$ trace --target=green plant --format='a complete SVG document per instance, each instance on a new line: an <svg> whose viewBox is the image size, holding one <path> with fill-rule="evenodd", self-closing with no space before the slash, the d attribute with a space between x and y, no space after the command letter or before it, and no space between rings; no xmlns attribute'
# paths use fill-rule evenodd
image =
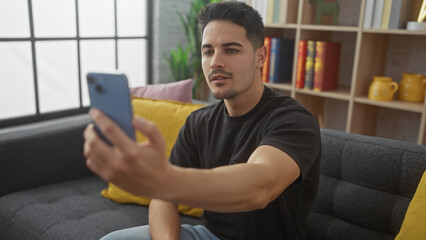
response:
<svg viewBox="0 0 426 240"><path fill-rule="evenodd" d="M188 65L188 61L189 49L187 46L184 50L179 44L176 49L172 49L169 56L165 55L166 64L167 62L171 74L169 74L172 81L176 81L191 78L193 77L192 71Z"/></svg>
<svg viewBox="0 0 426 240"><path fill-rule="evenodd" d="M191 78L193 78L194 82L192 91L194 96L200 83L204 78L203 72L201 66L201 30L198 25L197 18L198 13L209 3L219 2L223 0L192 0L189 13L185 14L177 12L181 24L187 41L186 47L184 48L180 45L170 51L170 54L165 55L164 57L169 67L171 76L170 77L172 81L176 81Z"/></svg>

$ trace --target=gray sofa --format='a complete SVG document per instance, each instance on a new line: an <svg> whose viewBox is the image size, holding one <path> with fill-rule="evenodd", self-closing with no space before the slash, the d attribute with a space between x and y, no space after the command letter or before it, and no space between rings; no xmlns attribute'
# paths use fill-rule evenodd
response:
<svg viewBox="0 0 426 240"><path fill-rule="evenodd" d="M147 208L142 206L118 204L102 197L99 192L108 184L92 174L85 166L85 161L82 155L83 147L82 129L90 122L87 114L55 120L0 130L0 239L56 239L98 239L105 234L118 229L147 224ZM398 232L408 206L423 172L426 168L426 147L392 140L351 134L332 130L322 129L323 157L319 191L309 219L308 239L346 239L393 239ZM181 215L182 222L192 224L200 223L199 219Z"/></svg>

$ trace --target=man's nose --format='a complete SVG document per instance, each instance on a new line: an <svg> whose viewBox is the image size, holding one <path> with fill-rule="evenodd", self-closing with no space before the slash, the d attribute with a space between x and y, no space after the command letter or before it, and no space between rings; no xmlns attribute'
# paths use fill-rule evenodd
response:
<svg viewBox="0 0 426 240"><path fill-rule="evenodd" d="M209 65L211 65L211 69L224 68L223 55L222 57L220 53L215 53L212 58L211 64Z"/></svg>

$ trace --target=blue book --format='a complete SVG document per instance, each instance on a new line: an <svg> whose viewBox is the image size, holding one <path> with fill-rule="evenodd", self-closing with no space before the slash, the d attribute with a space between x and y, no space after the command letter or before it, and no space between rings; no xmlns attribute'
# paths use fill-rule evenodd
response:
<svg viewBox="0 0 426 240"><path fill-rule="evenodd" d="M291 82L292 76L293 63L294 49L294 39L290 39L272 38L271 41L271 48L269 78L269 83L280 83Z"/></svg>
<svg viewBox="0 0 426 240"><path fill-rule="evenodd" d="M363 27L366 28L371 28L372 26L374 10L374 6L375 4L374 0L366 0L365 4L364 19Z"/></svg>
<svg viewBox="0 0 426 240"><path fill-rule="evenodd" d="M282 0L274 0L273 18L273 23L279 23L280 21L280 1Z"/></svg>
<svg viewBox="0 0 426 240"><path fill-rule="evenodd" d="M390 15L388 27L390 29L403 29L406 27L406 23L410 20L410 12L411 14L413 8L413 4L412 0L393 0L392 2Z"/></svg>
<svg viewBox="0 0 426 240"><path fill-rule="evenodd" d="M313 89L314 79L314 69L316 50L315 52L316 46L316 41L311 40L307 40L307 52L305 66L305 81L304 88L307 89Z"/></svg>
<svg viewBox="0 0 426 240"><path fill-rule="evenodd" d="M376 29L380 29L382 20L384 6L385 0L375 0L375 4L374 9L372 23L372 28Z"/></svg>

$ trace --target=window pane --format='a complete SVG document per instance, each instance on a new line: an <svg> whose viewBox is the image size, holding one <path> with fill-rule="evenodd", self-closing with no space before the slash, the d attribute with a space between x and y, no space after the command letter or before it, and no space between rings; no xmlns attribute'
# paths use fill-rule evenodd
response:
<svg viewBox="0 0 426 240"><path fill-rule="evenodd" d="M40 107L40 112L46 112L74 108L79 108L79 92L77 62L77 49L75 41L44 41L36 43L36 49L37 69L39 89Z"/></svg>
<svg viewBox="0 0 426 240"><path fill-rule="evenodd" d="M119 70L125 72L129 79L129 83L130 87L134 87L139 86L146 85L147 80L146 79L146 40L142 39L136 40L118 40L118 66Z"/></svg>
<svg viewBox="0 0 426 240"><path fill-rule="evenodd" d="M32 65L31 50L31 46L29 42L0 42L0 70L1 74L0 87L0 119L20 116L32 114L36 113Z"/></svg>
<svg viewBox="0 0 426 240"><path fill-rule="evenodd" d="M86 80L86 76L89 71L101 71L105 70L110 71L115 70L115 45L114 40L86 40L80 42L81 56L81 71L82 75L81 78L82 80L83 106L88 106L90 103L87 85Z"/></svg>
<svg viewBox="0 0 426 240"><path fill-rule="evenodd" d="M147 21L146 12L146 0L117 0L117 26L118 36L146 36L146 19Z"/></svg>
<svg viewBox="0 0 426 240"><path fill-rule="evenodd" d="M0 2L0 37L30 37L29 24L29 20L28 7L27 0L16 0L12 1L2 0Z"/></svg>
<svg viewBox="0 0 426 240"><path fill-rule="evenodd" d="M32 2L34 18L34 29L36 37L76 37L76 19L75 4L75 0L33 0Z"/></svg>
<svg viewBox="0 0 426 240"><path fill-rule="evenodd" d="M81 0L78 2L79 14L79 26L80 36L84 37L103 36L114 36L115 32L114 9L114 0Z"/></svg>

